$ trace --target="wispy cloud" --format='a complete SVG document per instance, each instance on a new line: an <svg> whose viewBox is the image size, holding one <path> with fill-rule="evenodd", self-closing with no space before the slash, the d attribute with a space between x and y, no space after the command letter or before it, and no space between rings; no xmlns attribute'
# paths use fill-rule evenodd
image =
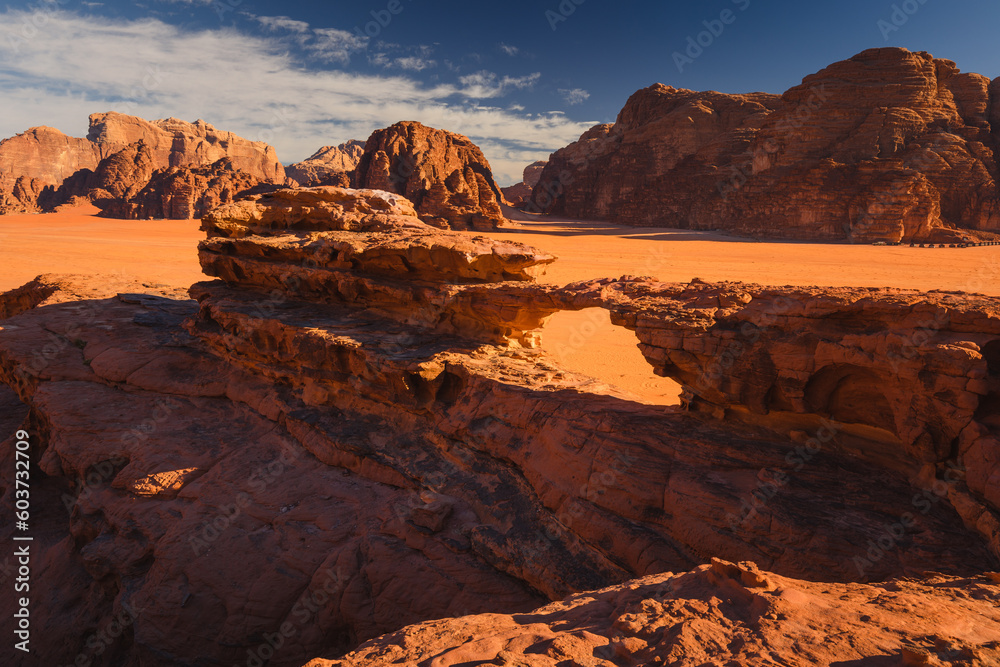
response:
<svg viewBox="0 0 1000 667"><path fill-rule="evenodd" d="M367 38L358 36L348 31L331 28L313 29L314 38L304 44L305 48L315 57L325 62L337 62L346 64L350 59L351 54L365 49L367 45Z"/></svg>
<svg viewBox="0 0 1000 667"><path fill-rule="evenodd" d="M516 56L521 51L518 47L506 44L502 42L499 45L500 50L504 53L509 56Z"/></svg>
<svg viewBox="0 0 1000 667"><path fill-rule="evenodd" d="M304 159L320 146L367 138L373 130L407 118L464 134L483 146L500 181L517 182L524 165L576 139L593 122L574 122L557 112L526 114L521 109L480 106L475 100L529 87L541 76L505 77L482 71L467 83L426 85L404 75L373 76L316 67L317 61L300 58L280 34L254 37L231 28L192 31L151 19L128 21L56 11L31 39L14 39L29 14L20 10L0 11L0 87L4 101L4 113L0 118L0 136L10 136L35 125L51 125L75 136L85 136L88 114L114 109L148 118L177 117L192 120L200 118L250 139L272 142L284 162ZM331 56L354 48L341 35L329 34ZM288 35L292 45L301 33Z"/></svg>
<svg viewBox="0 0 1000 667"><path fill-rule="evenodd" d="M252 18L259 23L265 28L272 31L285 31L303 34L309 32L310 27L309 23L303 21L295 20L285 16L256 16Z"/></svg>
<svg viewBox="0 0 1000 667"><path fill-rule="evenodd" d="M469 97L479 99L484 99L502 96L512 89L524 89L532 87L540 78L541 74L537 72L521 77L499 76L492 72L482 70L478 72L460 77L459 82L467 88L462 93Z"/></svg>
<svg viewBox="0 0 1000 667"><path fill-rule="evenodd" d="M589 98L590 94L585 90L578 88L572 89L559 89L558 92L564 98L568 104L573 105L580 104Z"/></svg>

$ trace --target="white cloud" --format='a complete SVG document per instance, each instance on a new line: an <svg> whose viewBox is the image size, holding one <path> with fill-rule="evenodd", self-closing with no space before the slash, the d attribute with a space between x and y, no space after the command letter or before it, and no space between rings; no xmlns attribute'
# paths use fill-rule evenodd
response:
<svg viewBox="0 0 1000 667"><path fill-rule="evenodd" d="M484 70L475 73L463 76L459 78L460 83L467 88L461 92L466 96L477 99L482 99L502 96L512 89L523 89L532 87L540 78L541 74L537 72L532 74L520 77L505 76L500 78L497 74Z"/></svg>
<svg viewBox="0 0 1000 667"><path fill-rule="evenodd" d="M113 110L149 118L201 119L245 137L272 143L285 163L304 159L320 146L367 138L373 130L406 119L464 134L483 147L501 184L518 182L523 166L578 138L593 122L575 122L558 113L531 114L467 104L477 98L467 85L426 85L405 76L368 76L341 71L308 69L293 53L282 36L250 36L231 28L190 31L153 19L126 21L54 11L40 30L21 32L32 18L26 11L0 11L0 85L5 109L0 118L0 136L10 136L34 126L50 125L74 136L86 136L88 114ZM541 76L502 77L483 75L496 89L520 89L532 85Z"/></svg>
<svg viewBox="0 0 1000 667"><path fill-rule="evenodd" d="M577 88L572 89L559 89L558 92L571 105L579 104L589 98L590 94L585 90Z"/></svg>
<svg viewBox="0 0 1000 667"><path fill-rule="evenodd" d="M310 27L308 23L303 21L295 20L285 16L256 16L253 18L265 28L272 31L282 30L297 33L307 33Z"/></svg>
<svg viewBox="0 0 1000 667"><path fill-rule="evenodd" d="M501 42L499 45L500 50L509 56L515 56L519 53L520 49L518 47L505 44Z"/></svg>
<svg viewBox="0 0 1000 667"><path fill-rule="evenodd" d="M437 63L433 60L421 58L417 56L396 58L392 63L401 69L412 71L420 71L426 69L435 67Z"/></svg>
<svg viewBox="0 0 1000 667"><path fill-rule="evenodd" d="M330 28L313 29L314 38L305 43L305 48L315 57L324 62L339 62L345 64L349 61L351 53L367 48L367 37L360 37L348 31Z"/></svg>

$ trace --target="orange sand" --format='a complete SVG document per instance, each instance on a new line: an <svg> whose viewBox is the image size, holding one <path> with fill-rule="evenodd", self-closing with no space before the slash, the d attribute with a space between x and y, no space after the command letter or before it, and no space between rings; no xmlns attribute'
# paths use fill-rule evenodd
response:
<svg viewBox="0 0 1000 667"><path fill-rule="evenodd" d="M930 249L795 243L754 243L711 233L613 226L604 224L526 219L517 228L486 234L494 238L526 242L560 257L540 280L558 285L589 278L649 275L665 281L688 281L695 276L707 281L735 280L781 285L883 286L970 291L1000 295L1000 246L962 249ZM93 217L93 209L79 208L52 214L0 216L0 292L22 285L41 273L106 273L182 287L204 279L197 261L196 244L203 237L197 221L123 221ZM621 387L648 402L675 404L679 390L675 383L652 375L630 332L610 324L607 314L600 310L554 314L544 330L543 345L564 367Z"/></svg>

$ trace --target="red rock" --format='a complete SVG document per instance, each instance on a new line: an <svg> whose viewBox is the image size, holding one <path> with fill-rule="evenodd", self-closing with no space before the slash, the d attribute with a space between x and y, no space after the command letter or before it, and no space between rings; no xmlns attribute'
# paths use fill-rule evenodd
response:
<svg viewBox="0 0 1000 667"><path fill-rule="evenodd" d="M735 667L836 665L884 662L888 665L1000 665L1000 576L981 576L972 580L980 595L969 597L957 593L971 582L941 576L860 586L819 585L762 572L752 563L735 564L717 560L687 573L654 575L618 586L573 596L527 614L491 614L429 621L371 641L339 660L313 659L306 667L365 667L433 665L443 667L477 664L515 664L527 667L554 667L558 665L673 665L680 667L719 664Z"/></svg>
<svg viewBox="0 0 1000 667"><path fill-rule="evenodd" d="M355 187L385 190L403 195L413 202L422 220L437 227L457 229L492 229L507 223L500 208L503 196L493 178L489 164L481 150L466 137L454 133L427 127L415 122L402 122L373 133L365 143L365 152L352 180Z"/></svg>
<svg viewBox="0 0 1000 667"><path fill-rule="evenodd" d="M130 197L115 198L108 204L99 204L105 207L100 216L133 219L191 219L200 217L223 204L231 203L243 193L260 184L256 177L246 172L236 169L231 161L224 159L205 167L174 167L155 171L141 189Z"/></svg>
<svg viewBox="0 0 1000 667"><path fill-rule="evenodd" d="M116 192L123 190L137 192L146 184L136 187L144 178L147 182L154 169L205 167L226 158L234 167L260 182L284 183L285 174L273 148L265 143L245 140L230 132L220 131L203 121L189 123L172 118L150 122L142 119L113 112L91 115L89 135L84 139L69 137L51 128L36 128L0 143L0 212L31 211L54 208L74 196L88 195L95 189L94 199L109 197L124 205L129 197ZM219 203L217 193L204 193L205 201ZM118 206L123 210L129 210L129 206Z"/></svg>
<svg viewBox="0 0 1000 667"><path fill-rule="evenodd" d="M658 84L633 94L610 129L598 126L574 144L553 154L533 197L539 210L576 218L605 219L627 224L730 230L746 235L780 238L952 242L975 232L1000 232L1000 200L997 196L998 169L994 151L1000 146L990 123L996 115L985 76L959 73L953 62L901 49L872 49L810 76L779 98L762 95L727 95L677 90Z"/></svg>
<svg viewBox="0 0 1000 667"><path fill-rule="evenodd" d="M319 185L342 185L346 187L350 185L351 175L358 165L364 152L365 142L354 140L335 146L324 146L306 160L291 165L286 168L287 183L292 186L307 187ZM341 182L342 178L347 182Z"/></svg>
<svg viewBox="0 0 1000 667"><path fill-rule="evenodd" d="M523 172L523 182L501 189L506 200L513 206L520 208L525 207L531 199L532 190L539 180L544 169L547 163L546 161L536 161L525 168Z"/></svg>

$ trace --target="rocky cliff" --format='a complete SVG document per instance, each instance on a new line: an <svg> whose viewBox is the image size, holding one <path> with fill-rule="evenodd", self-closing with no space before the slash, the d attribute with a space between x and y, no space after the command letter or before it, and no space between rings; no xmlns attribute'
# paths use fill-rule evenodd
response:
<svg viewBox="0 0 1000 667"><path fill-rule="evenodd" d="M364 153L365 142L354 140L335 146L324 146L304 161L290 165L285 169L288 185L307 187L319 185L335 185L340 183L330 182L346 178L345 186L350 185L351 176L358 165Z"/></svg>
<svg viewBox="0 0 1000 667"><path fill-rule="evenodd" d="M725 230L760 237L834 240L951 242L979 232L1000 232L1000 191L997 184L998 115L990 81L981 75L960 73L953 62L897 48L871 49L810 76L783 95L728 95L680 90L658 84L633 94L612 126L597 126L575 143L553 154L533 195L533 209L575 218L611 220L625 224Z"/></svg>
<svg viewBox="0 0 1000 667"><path fill-rule="evenodd" d="M493 177L489 164L481 150L466 137L450 132L427 127L419 123L407 121L376 131L366 141L365 150L352 181L355 187L379 189L401 194L413 202L422 220L436 227L456 229L492 229L506 223L499 204L504 198Z"/></svg>
<svg viewBox="0 0 1000 667"><path fill-rule="evenodd" d="M524 207L530 202L533 189L540 179L547 162L543 161L537 161L524 168L522 182L516 184L502 189L503 196L511 205L520 208Z"/></svg>
<svg viewBox="0 0 1000 667"><path fill-rule="evenodd" d="M678 632L658 606L624 632L624 612L612 614L605 605L648 605L640 577L686 571L717 558L754 561L775 575L828 584L806 584L721 565L677 580L659 603L686 618L684 582L711 579L758 616L789 614L797 591L825 610L878 599L881 606L855 619L821 615L861 657L899 653L902 604L953 615L984 611L984 626L911 635L928 645L996 641L996 619L981 600L995 600L996 586L975 577L998 566L996 405L1000 307L994 298L875 290L779 289L749 285L663 284L634 276L551 287L532 279L556 258L531 247L433 228L420 220L415 205L392 192L327 188L279 191L226 205L206 216L199 259L212 280L191 286L190 299L161 287L50 276L0 297L0 399L5 419L31 433L37 568L46 575L47 591L31 611L48 640L38 651L47 664L71 664L79 653L102 665L226 664L253 660L287 666L339 655L372 638L429 619L480 613L521 614L574 594L607 588L591 635L573 635L587 646L604 645L612 622L630 656L656 655L660 641L642 643L643 632ZM689 411L641 404L612 388L560 368L536 346L546 318L558 310L600 307L636 335L653 371L685 383ZM461 627L485 633L466 661L495 645L530 647L572 627L579 616L542 613L536 641L510 635L521 616L445 623L434 639L418 628L402 634L451 652ZM742 657L724 609L700 626ZM929 570L951 575L916 583L861 587L842 583L924 576ZM117 621L129 627L94 650L92 636ZM0 479L3 506L13 511L14 485ZM899 602L880 596L901 586L907 593ZM13 470L13 439L0 450ZM10 596L0 599L0 614L14 613ZM696 603L711 606L711 588ZM794 630L777 623L774 636Z"/></svg>
<svg viewBox="0 0 1000 667"><path fill-rule="evenodd" d="M84 139L69 137L51 128L36 128L0 143L0 212L49 210L75 197L86 197L107 205L105 210L123 216L144 206L129 199L148 185L154 171L202 169L223 160L255 183L285 183L284 170L271 146L243 139L232 133L218 130L203 121L191 123L171 118L152 122L113 112L91 115L89 135ZM204 192L194 196L210 203L224 203L227 199L217 200L217 193ZM192 209L179 202L164 210L205 212L208 208ZM190 173L183 178L192 185L197 185L202 175Z"/></svg>

